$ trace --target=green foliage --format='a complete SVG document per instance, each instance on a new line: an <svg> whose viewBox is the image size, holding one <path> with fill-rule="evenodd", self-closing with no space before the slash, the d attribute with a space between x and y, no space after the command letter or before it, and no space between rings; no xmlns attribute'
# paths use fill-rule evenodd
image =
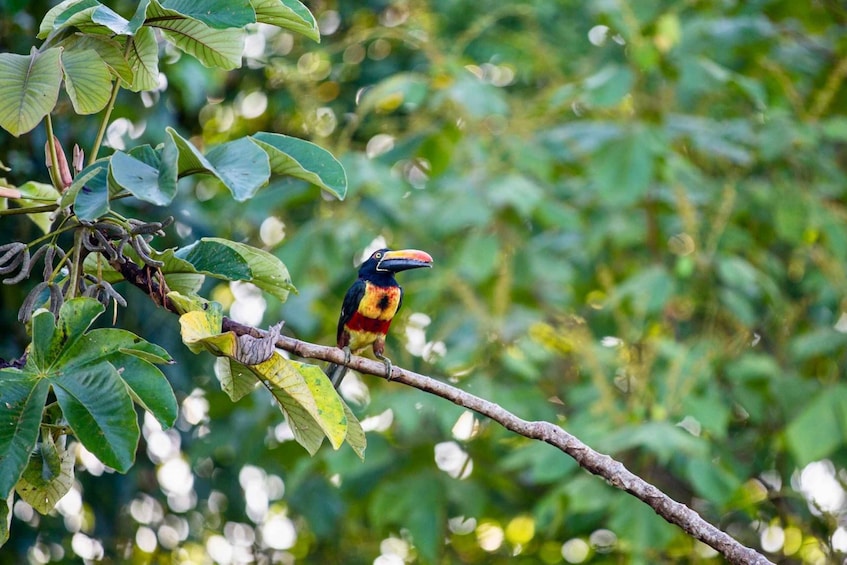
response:
<svg viewBox="0 0 847 565"><path fill-rule="evenodd" d="M655 2L332 2L316 5L316 20L298 2L252 1L255 21L284 28L253 27L244 2L116 2L108 9L95 3L63 4L45 19L37 66L0 56L0 125L22 136L2 138L4 174L23 194L8 205L38 212L37 224L0 220L0 242L31 242L50 229L49 206L59 195L43 170L43 115L52 110L56 137L99 147L95 122L55 119L103 103L102 78L83 82L92 90L69 90L66 69L95 51L110 73L109 101L118 80L124 89L106 109L116 125L103 136L116 151L88 152L93 167L76 174L62 201L88 222L149 215L166 201L176 223L140 251L159 263L171 290L214 298L231 317L246 311L303 339L332 345L341 298L353 275L351 258L373 243L425 249L436 258L432 273L404 276L405 304L386 348L395 364L444 378L528 418L555 421L777 562L822 563L843 561L844 413L845 179L844 9L836 1L803 5L777 0L751 4ZM377 380L345 381L347 443L369 446L363 463L352 449L320 449L310 458L251 369L227 356L186 355L172 318L147 308L103 254L93 253L83 264L133 303L118 313L119 326L164 346L179 364L164 367L181 408L175 429L159 432L151 416L141 423L147 442L137 453L137 475L98 477L81 469L91 462L78 455L74 489L83 491L87 519L79 534L103 541L105 558L163 561L249 547L258 559L371 564L380 554L413 562L514 563L715 563L721 560L627 495L584 473L552 447L523 441L446 403ZM228 283L257 277L249 261L225 243L207 247L202 269L176 252L208 237L249 245L278 257L301 291L286 298ZM16 557L62 545L66 559L74 550L62 520L33 517L19 501L6 547ZM0 44L11 53L28 53L45 7L39 1L17 7L33 17L2 22ZM2 286L8 344L0 343L3 357L16 357L31 340L14 318L33 286ZM435 458L433 446L452 443L471 468L463 475ZM147 19L168 10L192 35L184 42ZM45 391L10 380L17 402L39 404ZM37 99L21 86L34 71L52 99ZM73 262L56 256L50 269L60 290ZM178 490L168 479L181 461L193 470ZM363 423L362 441L351 441L351 412ZM339 157L308 161L318 145ZM309 184L346 200L317 199ZM40 302L52 309L51 287L40 288ZM142 262L129 238L124 255ZM67 251L71 229L54 240ZM128 498L112 497L111 483Z"/></svg>
<svg viewBox="0 0 847 565"><path fill-rule="evenodd" d="M29 55L0 54L4 101L0 109L0 126L16 136L29 132L47 116L45 155L53 186L30 181L18 188L5 183L4 197L17 205L8 212L30 216L46 236L0 246L0 273L9 285L29 278L37 261L44 259L43 281L30 290L18 312L32 340L21 357L0 370L0 402L9 408L3 413L0 443L0 489L4 494L1 544L8 539L9 494L14 490L35 510L47 514L72 487L74 479L74 454L64 448L69 434L104 465L124 474L133 466L141 433L134 402L167 430L177 420L177 400L170 384L155 364L173 362L168 352L123 329L90 327L110 303L127 307L127 300L111 286L127 279L161 303L173 295L175 313L201 316L184 338L192 349L202 344L217 355L229 355L239 370L251 370L278 401L297 438L313 455L326 435L336 450L347 437L361 458L366 439L357 421L318 368L292 363L273 352L273 339L257 352L256 344L221 333L221 306L198 297L206 274L220 280L249 282L283 302L294 288L285 265L274 255L249 245L220 238L203 238L177 249L156 250L150 244L173 220L146 222L116 212L115 202L128 196L156 206L169 206L177 196L179 179L197 174L212 175L239 201L248 200L275 175L303 179L342 199L346 191L346 173L333 155L309 142L280 134L260 134L219 144L204 153L170 127L160 145L143 144L96 159L121 87L140 92L158 86L159 49L153 29L204 65L228 70L240 66L246 26L268 21L317 39L314 17L296 0L261 2L257 9L248 2L141 2L129 21L95 0L67 0L47 11L37 35L46 41ZM70 161L53 132L52 116L62 82L75 114L91 114L106 109L86 168L78 144ZM63 233L73 234L72 242L62 241Z"/></svg>

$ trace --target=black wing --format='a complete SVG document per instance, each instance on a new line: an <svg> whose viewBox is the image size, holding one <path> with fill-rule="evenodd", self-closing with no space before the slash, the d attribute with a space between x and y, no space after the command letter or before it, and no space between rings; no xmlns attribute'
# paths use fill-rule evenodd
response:
<svg viewBox="0 0 847 565"><path fill-rule="evenodd" d="M337 342L340 343L345 324L349 321L357 310L360 302L365 294L366 288L366 284L364 280L358 279L348 290L344 298L337 328Z"/></svg>

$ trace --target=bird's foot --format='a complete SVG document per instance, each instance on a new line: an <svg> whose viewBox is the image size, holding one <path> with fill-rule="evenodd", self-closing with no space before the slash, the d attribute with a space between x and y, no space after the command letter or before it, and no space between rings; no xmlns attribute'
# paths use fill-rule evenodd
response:
<svg viewBox="0 0 847 565"><path fill-rule="evenodd" d="M338 389L342 381L348 370L348 365L351 359L351 349L346 345L343 350L345 356L343 364L339 365L332 364L328 370L329 378L335 389Z"/></svg>
<svg viewBox="0 0 847 565"><path fill-rule="evenodd" d="M378 359L382 361L386 369L385 375L387 380L392 380L392 375L393 367L392 363L390 359L382 355L376 355Z"/></svg>

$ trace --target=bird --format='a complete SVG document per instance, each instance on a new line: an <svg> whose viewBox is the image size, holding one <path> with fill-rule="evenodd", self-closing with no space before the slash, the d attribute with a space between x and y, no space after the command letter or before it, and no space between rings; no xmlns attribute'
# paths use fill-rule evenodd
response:
<svg viewBox="0 0 847 565"><path fill-rule="evenodd" d="M337 346L345 352L344 365L330 364L325 371L334 387L338 389L346 372L352 353L359 354L371 348L375 357L385 364L387 379L391 380L392 368L391 360L384 355L385 339L392 321L402 304L403 290L394 277L397 272L413 269L431 267L433 259L427 252L414 249L392 250L383 248L373 252L359 268L357 279L347 291L343 301L337 328Z"/></svg>

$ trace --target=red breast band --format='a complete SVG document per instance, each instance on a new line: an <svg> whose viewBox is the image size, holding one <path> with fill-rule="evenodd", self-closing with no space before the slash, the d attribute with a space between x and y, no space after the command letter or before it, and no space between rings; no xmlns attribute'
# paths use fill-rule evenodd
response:
<svg viewBox="0 0 847 565"><path fill-rule="evenodd" d="M345 325L348 330L353 332L360 331L385 335L388 331L392 320L379 320L366 317L357 312L355 312L349 321Z"/></svg>

